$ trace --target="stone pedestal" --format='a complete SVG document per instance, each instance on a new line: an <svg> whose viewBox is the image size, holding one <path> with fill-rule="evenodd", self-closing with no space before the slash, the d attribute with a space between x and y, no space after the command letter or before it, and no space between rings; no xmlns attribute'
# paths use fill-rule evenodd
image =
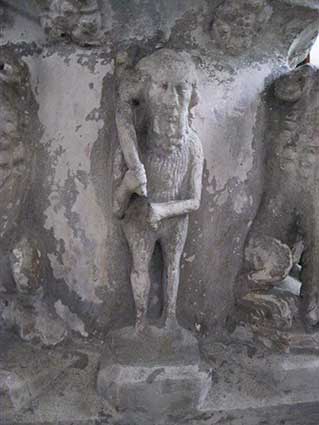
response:
<svg viewBox="0 0 319 425"><path fill-rule="evenodd" d="M99 395L107 400L120 411L126 411L137 414L141 413L151 417L161 417L161 415L178 414L179 411L193 410L199 408L208 393L210 382L209 369L201 363L199 353L197 341L189 332L181 328L170 331L159 329L155 327L150 327L141 334L137 334L133 328L125 328L109 335L106 349L101 362L98 376L97 387Z"/></svg>

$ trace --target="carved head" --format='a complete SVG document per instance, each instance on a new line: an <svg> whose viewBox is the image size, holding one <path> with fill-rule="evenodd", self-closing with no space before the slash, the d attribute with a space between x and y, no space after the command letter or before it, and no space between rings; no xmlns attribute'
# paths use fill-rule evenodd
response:
<svg viewBox="0 0 319 425"><path fill-rule="evenodd" d="M79 4L77 0L53 0L50 5L49 11L46 15L42 17L41 22L45 30L51 37L55 38L62 37L71 32L76 25L79 19L80 15L80 8Z"/></svg>
<svg viewBox="0 0 319 425"><path fill-rule="evenodd" d="M272 11L266 0L227 0L216 9L214 18L212 23L211 34L213 39L218 43L220 47L227 49L232 54L237 54L242 50L250 48L255 37L268 21L271 15Z"/></svg>
<svg viewBox="0 0 319 425"><path fill-rule="evenodd" d="M196 79L195 66L190 56L183 52L177 52L167 49L162 49L139 61L137 66L142 75L146 76L146 84L144 88L144 96L146 103L147 111L150 118L150 131L159 144L169 143L173 145L177 145L181 143L189 128L190 111L198 102L198 97L196 87Z"/></svg>
<svg viewBox="0 0 319 425"><path fill-rule="evenodd" d="M84 45L88 44L92 44L93 39L101 37L100 36L99 32L101 28L101 18L96 0L52 0L48 9L41 19L41 23L45 30L51 38L55 39L68 38Z"/></svg>

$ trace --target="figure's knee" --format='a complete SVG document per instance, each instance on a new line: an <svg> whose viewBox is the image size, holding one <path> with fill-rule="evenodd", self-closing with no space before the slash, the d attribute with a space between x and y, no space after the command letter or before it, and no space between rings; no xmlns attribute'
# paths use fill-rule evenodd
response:
<svg viewBox="0 0 319 425"><path fill-rule="evenodd" d="M145 278L149 273L149 262L147 261L134 261L132 266L131 273L131 280L134 281L138 281Z"/></svg>

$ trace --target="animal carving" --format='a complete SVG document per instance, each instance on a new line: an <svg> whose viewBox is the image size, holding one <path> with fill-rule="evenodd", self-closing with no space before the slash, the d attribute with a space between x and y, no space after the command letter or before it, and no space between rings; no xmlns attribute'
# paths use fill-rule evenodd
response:
<svg viewBox="0 0 319 425"><path fill-rule="evenodd" d="M261 205L250 234L246 250L246 265L251 280L260 285L279 282L289 274L293 266L300 263L302 269L301 273L303 304L303 316L307 325L311 327L319 324L319 232L319 175L319 71L309 65L304 65L279 78L274 84L273 91L276 100L273 104L273 111L269 121L272 128L267 154L265 189Z"/></svg>

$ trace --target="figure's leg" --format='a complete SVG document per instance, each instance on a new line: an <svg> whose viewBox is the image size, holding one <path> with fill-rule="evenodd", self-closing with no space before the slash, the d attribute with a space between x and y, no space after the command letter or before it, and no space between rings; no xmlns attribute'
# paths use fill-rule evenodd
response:
<svg viewBox="0 0 319 425"><path fill-rule="evenodd" d="M165 302L164 314L166 314L166 326L173 326L177 324L176 317L176 305L180 276L180 262L187 235L188 227L188 216L185 216L174 219L176 224L174 228L170 227L167 230L160 240L163 255L165 271L167 278L167 288Z"/></svg>
<svg viewBox="0 0 319 425"><path fill-rule="evenodd" d="M151 282L150 284L149 265L154 249L156 239L151 232L144 231L138 232L133 224L126 224L124 230L130 249L132 257L132 267L130 277L131 283L136 309L136 327L137 331L143 330L146 324L147 309Z"/></svg>

